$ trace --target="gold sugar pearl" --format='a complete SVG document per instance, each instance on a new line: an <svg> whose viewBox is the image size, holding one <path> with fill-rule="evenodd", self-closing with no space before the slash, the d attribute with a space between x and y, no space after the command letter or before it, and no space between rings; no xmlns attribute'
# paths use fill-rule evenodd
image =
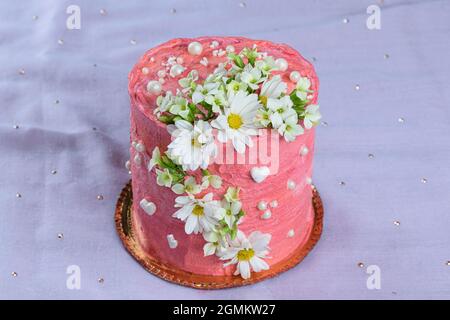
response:
<svg viewBox="0 0 450 320"><path fill-rule="evenodd" d="M17 277L18 275L18 273L13 271L12 273L11 271L11 276L13 277Z"/></svg>
<svg viewBox="0 0 450 320"><path fill-rule="evenodd" d="M98 283L103 284L104 282L104 278L100 278L96 281L98 281Z"/></svg>
<svg viewBox="0 0 450 320"><path fill-rule="evenodd" d="M363 268L364 267L364 263L362 262L360 262L356 265L360 268Z"/></svg>
<svg viewBox="0 0 450 320"><path fill-rule="evenodd" d="M400 221L397 220L392 223L396 226L400 226Z"/></svg>
<svg viewBox="0 0 450 320"><path fill-rule="evenodd" d="M97 200L103 200L104 199L103 195L97 195Z"/></svg>

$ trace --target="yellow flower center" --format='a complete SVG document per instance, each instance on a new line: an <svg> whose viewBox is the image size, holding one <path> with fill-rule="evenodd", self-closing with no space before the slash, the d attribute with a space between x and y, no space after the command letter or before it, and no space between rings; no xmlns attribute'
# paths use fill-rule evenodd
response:
<svg viewBox="0 0 450 320"><path fill-rule="evenodd" d="M249 261L254 255L254 250L252 249L243 249L238 252L237 257L239 261Z"/></svg>
<svg viewBox="0 0 450 320"><path fill-rule="evenodd" d="M193 210L192 213L197 216L203 216L204 214L204 208L202 206L198 205L196 205Z"/></svg>
<svg viewBox="0 0 450 320"><path fill-rule="evenodd" d="M243 122L241 117L240 115L231 113L228 117L227 120L230 127L230 128L234 129L238 129L242 126Z"/></svg>
<svg viewBox="0 0 450 320"><path fill-rule="evenodd" d="M191 141L192 146L199 147L201 147L201 144L196 137L194 138L192 138Z"/></svg>
<svg viewBox="0 0 450 320"><path fill-rule="evenodd" d="M265 96L260 96L260 100L263 105L266 106L267 106L267 102L268 98Z"/></svg>

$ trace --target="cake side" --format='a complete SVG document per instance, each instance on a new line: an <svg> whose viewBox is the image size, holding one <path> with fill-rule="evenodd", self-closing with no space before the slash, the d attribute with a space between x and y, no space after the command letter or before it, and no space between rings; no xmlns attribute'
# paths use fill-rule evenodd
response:
<svg viewBox="0 0 450 320"><path fill-rule="evenodd" d="M144 249L164 262L193 273L214 275L233 274L236 268L233 264L223 268L224 260L212 255L205 256L205 239L202 233L186 234L185 222L172 216L178 209L173 207L180 196L167 187L155 183L159 178L156 170L148 170L154 148L158 147L161 153L166 152L173 139L167 125L160 120L154 112L158 97L155 90L146 88L153 81L158 81L163 92L180 90L179 80L185 78L193 69L198 70L198 82L202 81L227 59L218 50L226 50L231 45L236 52L255 45L259 50L275 57L285 59L287 70L274 70L271 77L278 75L286 84L286 92L292 92L296 87L294 70L310 81L308 102L313 105L317 100L318 80L311 65L294 50L284 45L275 45L266 41L257 41L241 38L204 38L194 39L176 39L147 52L130 73L131 121L131 166L134 200L133 224L140 242ZM244 164L211 162L207 167L208 176L221 178L221 186L209 186L194 196L200 198L213 192L213 199L218 201L228 194L229 188L240 187L239 202L245 215L239 218L239 231L247 235L257 231L265 235L270 234L270 257L266 256L265 262L270 266L284 259L307 240L314 220L314 215L311 203L311 176L314 141L314 129L306 130L289 142L278 134L273 138L267 129L263 129L260 136L252 136L253 145L259 146L265 143L277 145L277 165L267 163L268 154L254 154L249 146L243 153L233 151L233 158L247 159ZM257 184L251 169L269 167L270 174ZM202 45L203 50L200 56L189 54L187 49L194 40ZM171 57L175 57L176 64L181 61L183 70L179 74L171 73L174 64L165 67ZM214 142L219 153L230 155L225 150L233 147L231 141L224 143ZM198 181L204 179L202 170L187 170L189 176ZM208 58L208 63L200 64L204 57Z"/></svg>

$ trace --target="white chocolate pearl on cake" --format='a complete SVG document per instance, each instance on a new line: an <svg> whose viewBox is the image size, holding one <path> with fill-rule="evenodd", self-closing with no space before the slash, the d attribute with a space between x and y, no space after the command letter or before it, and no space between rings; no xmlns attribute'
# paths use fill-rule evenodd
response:
<svg viewBox="0 0 450 320"><path fill-rule="evenodd" d="M274 200L270 202L270 206L273 208L279 207L278 206L278 201L276 200Z"/></svg>
<svg viewBox="0 0 450 320"><path fill-rule="evenodd" d="M231 45L229 45L226 47L226 51L227 53L231 53L235 52L235 47Z"/></svg>
<svg viewBox="0 0 450 320"><path fill-rule="evenodd" d="M183 65L184 61L183 57L177 57L176 60L177 63L181 65L182 63Z"/></svg>
<svg viewBox="0 0 450 320"><path fill-rule="evenodd" d="M267 208L267 202L265 201L260 201L257 206L258 209L262 211L266 210Z"/></svg>
<svg viewBox="0 0 450 320"><path fill-rule="evenodd" d="M147 75L149 73L149 69L147 67L143 67L141 70L144 75Z"/></svg>
<svg viewBox="0 0 450 320"><path fill-rule="evenodd" d="M288 180L287 184L287 188L290 190L291 190L295 189L296 185L296 183L292 180Z"/></svg>
<svg viewBox="0 0 450 320"><path fill-rule="evenodd" d="M131 166L131 164L129 160L128 159L125 163L125 168L128 170L130 170Z"/></svg>
<svg viewBox="0 0 450 320"><path fill-rule="evenodd" d="M145 146L141 143L137 143L135 147L135 149L139 152L144 152L145 150Z"/></svg>
<svg viewBox="0 0 450 320"><path fill-rule="evenodd" d="M194 41L195 42L191 42L188 46L188 53L191 55L200 55L202 53L203 49L201 43Z"/></svg>
<svg viewBox="0 0 450 320"><path fill-rule="evenodd" d="M278 70L282 71L286 71L288 68L288 63L285 59L281 58L279 58L275 60L275 63Z"/></svg>
<svg viewBox="0 0 450 320"><path fill-rule="evenodd" d="M137 142L136 141L132 141L132 143L131 144L133 148L136 148Z"/></svg>
<svg viewBox="0 0 450 320"><path fill-rule="evenodd" d="M312 184L312 179L309 177L306 178L306 183L308 184Z"/></svg>
<svg viewBox="0 0 450 320"><path fill-rule="evenodd" d="M309 150L306 146L302 146L300 150L300 155L302 156L306 156L308 154Z"/></svg>
<svg viewBox="0 0 450 320"><path fill-rule="evenodd" d="M164 78L159 78L158 81L159 83L164 84L165 82Z"/></svg>
<svg viewBox="0 0 450 320"><path fill-rule="evenodd" d="M291 72L289 77L292 82L296 83L300 80L301 76L299 72L297 71L293 71Z"/></svg>
<svg viewBox="0 0 450 320"><path fill-rule="evenodd" d="M267 220L267 219L271 218L272 213L271 212L270 210L266 210L261 216L261 219Z"/></svg>
<svg viewBox="0 0 450 320"><path fill-rule="evenodd" d="M160 94L162 90L162 86L160 82L158 81L152 80L148 82L147 87L147 91L150 93L155 95L159 95Z"/></svg>
<svg viewBox="0 0 450 320"><path fill-rule="evenodd" d="M179 64L176 64L172 66L170 70L170 76L172 77L176 77L182 74L184 70L184 67Z"/></svg>
<svg viewBox="0 0 450 320"><path fill-rule="evenodd" d="M134 158L134 160L135 164L139 166L141 163L141 158L139 154L136 154Z"/></svg>
<svg viewBox="0 0 450 320"><path fill-rule="evenodd" d="M288 237L290 238L294 237L295 233L293 229L290 229L287 234Z"/></svg>
<svg viewBox="0 0 450 320"><path fill-rule="evenodd" d="M157 76L160 78L162 78L166 76L166 71L164 70L160 70L157 72Z"/></svg>

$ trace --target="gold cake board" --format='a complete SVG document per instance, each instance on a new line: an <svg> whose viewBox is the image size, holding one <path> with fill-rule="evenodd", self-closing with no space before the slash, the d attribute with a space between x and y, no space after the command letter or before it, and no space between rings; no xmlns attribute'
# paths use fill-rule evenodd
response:
<svg viewBox="0 0 450 320"><path fill-rule="evenodd" d="M137 240L134 238L131 217L133 213L132 206L133 199L132 192L131 179L123 189L117 202L115 214L115 222L117 231L126 249L147 271L164 280L181 285L199 289L218 289L242 286L252 284L275 276L294 267L301 262L312 249L318 241L322 232L324 211L322 201L316 188L313 187L313 198L312 200L315 214L313 227L308 240L303 246L299 247L286 259L272 266L269 270L256 273L253 272L250 279L245 280L238 276L212 276L196 274L182 270L174 266L162 263L156 258L143 251Z"/></svg>

